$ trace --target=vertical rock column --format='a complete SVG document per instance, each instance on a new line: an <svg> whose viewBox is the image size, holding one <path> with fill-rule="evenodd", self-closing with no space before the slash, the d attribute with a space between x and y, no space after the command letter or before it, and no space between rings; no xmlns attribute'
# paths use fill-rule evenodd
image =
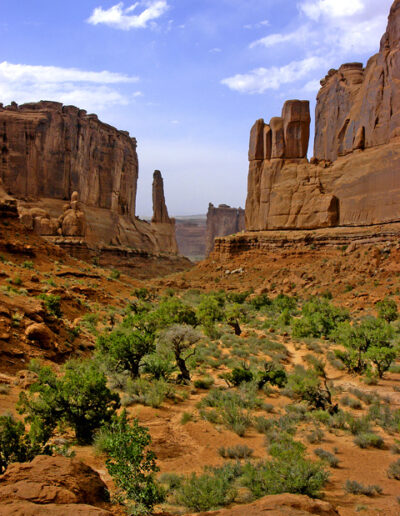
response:
<svg viewBox="0 0 400 516"><path fill-rule="evenodd" d="M171 219L169 217L167 207L165 202L164 189L164 184L162 176L160 170L155 170L153 176L152 194L153 202L153 214L152 223L171 223Z"/></svg>

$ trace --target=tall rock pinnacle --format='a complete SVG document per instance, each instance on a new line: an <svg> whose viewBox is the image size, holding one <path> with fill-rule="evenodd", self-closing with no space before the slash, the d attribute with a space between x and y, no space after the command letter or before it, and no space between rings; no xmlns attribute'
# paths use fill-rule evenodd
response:
<svg viewBox="0 0 400 516"><path fill-rule="evenodd" d="M152 194L153 198L153 214L152 223L171 223L171 219L170 219L165 201L164 190L164 184L162 176L160 170L155 170L153 176Z"/></svg>

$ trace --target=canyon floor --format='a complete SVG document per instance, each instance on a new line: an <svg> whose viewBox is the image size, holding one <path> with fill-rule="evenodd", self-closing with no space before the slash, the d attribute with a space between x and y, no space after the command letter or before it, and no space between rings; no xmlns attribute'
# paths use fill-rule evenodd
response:
<svg viewBox="0 0 400 516"><path fill-rule="evenodd" d="M114 382L113 388L120 393L129 416L137 417L140 423L149 428L160 474L171 473L182 475L203 472L204 467L221 466L229 461L222 457L221 449L244 445L252 450L252 460L267 459L267 433L260 429L265 419L294 428L294 438L305 445L307 457L317 460L314 450L322 448L337 458L338 467L324 466L331 476L322 491L322 499L336 509L341 516L360 514L399 515L400 509L398 501L400 482L387 476L388 467L400 457L392 452L399 451L400 363L395 361L384 377L368 385L361 376L351 375L333 359L333 352L338 346L328 338L293 338L290 325L281 319L279 308L254 310L248 303L246 319L241 323L242 334L238 337L226 322L216 323L217 334L211 338L202 333L196 360L192 365L192 382L188 385L179 385L170 380L170 392L158 402L141 404ZM92 356L98 336L122 323L127 305L136 302L142 287L151 293L154 306L162 301L163 296L177 298L196 310L204 294L223 290L228 303L231 295L248 291L248 302L264 293L271 301L283 294L297 303L292 316L299 318L305 301L313 296L329 300L330 304L347 309L355 321L377 313L376 303L388 297L400 305L400 246L394 238L364 241L362 245L343 244L318 246L313 243L242 251L224 252L221 246L205 261L185 272L147 281L136 280L114 269L106 269L70 258L65 252L24 230L16 220L0 220L0 388L0 409L22 417L14 411L19 395L29 387L28 363L32 359L39 359L59 373L64 362L71 357L87 358ZM244 432L236 432L228 428L223 418L210 415L204 400L218 387L223 392L240 392L226 382L226 374L245 363L256 370L272 359L283 367L289 375L299 366L310 368L310 354L325 361L327 377L333 385L334 401L356 421L369 414L368 431L382 437L382 446L361 448L354 443L356 435L347 428L313 416L306 404L297 402L275 386L255 393L256 401L246 410L251 420ZM105 457L90 446L77 446L69 432L60 430L58 437L71 441L75 456L99 473L112 493L115 487L105 465ZM252 501L248 490L240 490L229 509L220 509L221 514L261 514L266 499L247 505L235 505ZM383 491L372 496L350 494L343 488L347 480L353 480L365 486L378 485ZM332 508L306 510L293 504L285 509L270 508L272 514L335 514ZM176 504L172 495L155 512L167 514L187 514L194 511ZM105 503L103 508L114 514L124 514L122 507ZM55 313L50 303L58 298L60 314ZM0 510L0 514L8 514L5 504ZM397 333L397 321L392 324Z"/></svg>

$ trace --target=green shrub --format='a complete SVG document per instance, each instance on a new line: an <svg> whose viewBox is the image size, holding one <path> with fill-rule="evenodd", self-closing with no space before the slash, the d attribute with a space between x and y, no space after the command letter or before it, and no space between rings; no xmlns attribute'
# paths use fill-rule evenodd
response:
<svg viewBox="0 0 400 516"><path fill-rule="evenodd" d="M365 449L370 447L382 449L384 446L384 441L382 437L378 435L371 432L366 433L361 433L356 436L354 440L354 443L361 448Z"/></svg>
<svg viewBox="0 0 400 516"><path fill-rule="evenodd" d="M109 421L119 406L119 396L107 388L107 380L104 373L100 372L95 362L91 360L80 362L75 360L71 360L64 365L64 375L59 379L49 367L42 367L39 371L37 380L30 388L28 393L24 392L20 393L18 408L19 412L26 414L25 421L31 425L31 433L38 442L45 442L49 439L58 423L64 423L73 428L79 443L91 443L94 431L105 423Z"/></svg>
<svg viewBox="0 0 400 516"><path fill-rule="evenodd" d="M194 381L194 384L195 388L199 389L208 390L214 385L215 381L213 377L209 376L205 376Z"/></svg>
<svg viewBox="0 0 400 516"><path fill-rule="evenodd" d="M143 362L143 366L144 372L150 374L153 379L157 380L162 379L168 381L176 370L176 366L173 360L172 354L168 353L153 353L144 357Z"/></svg>
<svg viewBox="0 0 400 516"><path fill-rule="evenodd" d="M400 480L400 459L395 462L391 463L388 469L387 475L388 473L388 478L393 479Z"/></svg>
<svg viewBox="0 0 400 516"><path fill-rule="evenodd" d="M373 496L382 494L382 488L377 485L372 485L366 486L356 481L347 480L345 484L344 488L346 492L351 494L358 495Z"/></svg>
<svg viewBox="0 0 400 516"><path fill-rule="evenodd" d="M289 439L282 439L284 440L274 442L269 448L269 452L273 460L261 462L255 465L248 463L243 467L244 471L241 482L245 487L249 488L256 498L268 495L284 493L302 494L314 497L319 496L321 488L325 485L329 477L329 473L324 469L321 463L317 462L313 462L305 458L305 448L302 444Z"/></svg>
<svg viewBox="0 0 400 516"><path fill-rule="evenodd" d="M192 413L184 412L182 415L180 423L183 425L193 420L193 415Z"/></svg>
<svg viewBox="0 0 400 516"><path fill-rule="evenodd" d="M32 270L34 267L34 263L31 261L25 261L22 263L22 267L28 269Z"/></svg>
<svg viewBox="0 0 400 516"><path fill-rule="evenodd" d="M133 502L137 513L150 513L154 506L162 502L165 496L164 492L157 482L154 475L159 469L156 465L156 456L148 448L151 443L150 435L147 429L139 425L137 419L128 422L125 410L120 416L115 416L103 431L102 444L102 451L107 454L106 466L117 487L121 492L121 497L125 504Z"/></svg>
<svg viewBox="0 0 400 516"><path fill-rule="evenodd" d="M338 458L333 454L328 451L324 450L320 448L318 448L314 450L315 455L322 460L327 462L331 468L337 468L340 462Z"/></svg>
<svg viewBox="0 0 400 516"><path fill-rule="evenodd" d="M175 473L164 473L160 475L158 479L160 483L166 487L167 491L171 491L176 489L180 487L182 483L182 476L179 475Z"/></svg>
<svg viewBox="0 0 400 516"><path fill-rule="evenodd" d="M44 302L44 304L48 312L56 317L62 317L61 304L61 300L60 296L48 294L39 294L39 298L41 298Z"/></svg>
<svg viewBox="0 0 400 516"><path fill-rule="evenodd" d="M227 381L233 385L236 386L242 385L240 384L250 382L253 380L253 374L250 370L243 366L244 367L237 367L232 370L231 373L226 376Z"/></svg>
<svg viewBox="0 0 400 516"><path fill-rule="evenodd" d="M246 445L237 445L232 447L222 447L218 449L218 453L224 458L231 459L245 459L251 457L253 454L253 450Z"/></svg>
<svg viewBox="0 0 400 516"><path fill-rule="evenodd" d="M392 299L386 297L385 299L377 303L376 305L378 312L378 317L385 320L390 323L398 318L398 311L396 302Z"/></svg>
<svg viewBox="0 0 400 516"><path fill-rule="evenodd" d="M258 373L257 379L259 389L262 389L266 384L270 384L282 388L286 385L287 381L287 375L284 369L273 362L265 362L264 367L264 371Z"/></svg>
<svg viewBox="0 0 400 516"><path fill-rule="evenodd" d="M172 385L162 379L149 381L143 378L139 378L134 380L128 379L126 389L129 396L129 404L138 403L155 408L159 408L166 398L175 399L175 391ZM124 404L128 404L126 400Z"/></svg>
<svg viewBox="0 0 400 516"><path fill-rule="evenodd" d="M116 280L120 278L120 271L116 269L112 269L110 273L110 278L114 280Z"/></svg>
<svg viewBox="0 0 400 516"><path fill-rule="evenodd" d="M25 433L25 426L22 422L18 421L10 414L0 416L0 474L4 473L10 463L17 462L24 462L31 461L37 455L46 454L50 454L50 447L43 443L35 441L32 434Z"/></svg>
<svg viewBox="0 0 400 516"><path fill-rule="evenodd" d="M250 301L250 305L254 307L256 310L260 310L262 308L273 305L271 300L268 296L267 294L260 294L260 295L253 297Z"/></svg>
<svg viewBox="0 0 400 516"><path fill-rule="evenodd" d="M331 305L327 299L314 298L305 303L302 309L302 317L299 319L294 319L292 323L292 335L297 338L314 337L322 337L320 336L330 337L336 329L339 324L349 319L348 312L340 308Z"/></svg>
<svg viewBox="0 0 400 516"><path fill-rule="evenodd" d="M224 474L223 469L222 472L215 472L212 474L207 473L200 475L193 474L183 480L181 486L175 491L175 499L178 504L182 505L195 512L204 511L208 511L212 509L217 509L232 503L236 495L236 490L232 485L231 479Z"/></svg>
<svg viewBox="0 0 400 516"><path fill-rule="evenodd" d="M319 428L316 428L310 432L306 437L307 437L307 441L311 444L321 443L323 440L324 436L324 432Z"/></svg>

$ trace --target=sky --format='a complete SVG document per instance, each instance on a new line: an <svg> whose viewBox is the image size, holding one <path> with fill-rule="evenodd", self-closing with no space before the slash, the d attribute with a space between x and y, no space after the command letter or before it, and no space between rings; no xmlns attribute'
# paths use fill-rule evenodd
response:
<svg viewBox="0 0 400 516"><path fill-rule="evenodd" d="M43 100L52 100L75 105L99 116L101 120L128 132L138 140L139 180L137 199L137 215L144 217L151 215L151 187L153 170L160 169L164 178L166 201L171 215L205 214L209 202L243 207L246 199L249 131L256 119L279 116L285 99L311 100L312 119L320 80L332 68L338 68L342 63L356 61L366 63L369 57L378 51L380 39L385 29L392 0L144 0L121 2L117 0L0 0L2 16L0 22L0 101L6 105L13 101L20 103Z"/></svg>

